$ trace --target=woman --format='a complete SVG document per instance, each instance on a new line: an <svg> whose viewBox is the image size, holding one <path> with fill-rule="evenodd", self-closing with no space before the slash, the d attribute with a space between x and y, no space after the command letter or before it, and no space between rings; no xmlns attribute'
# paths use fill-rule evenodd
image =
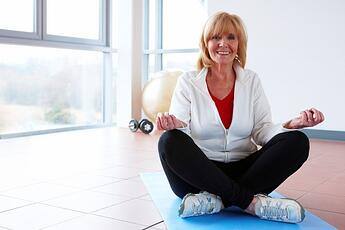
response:
<svg viewBox="0 0 345 230"><path fill-rule="evenodd" d="M280 199L267 196L299 168L307 160L309 152L309 141L305 134L296 130L306 127L312 127L323 121L324 117L321 112L313 108L305 110L297 117L283 124L272 124L270 108L257 74L249 70L245 69L247 40L245 29L239 17L225 12L219 12L212 16L205 24L200 42L201 52L198 62L198 72L188 72L179 77L172 99L169 113L158 114L156 122L158 130L167 130L162 134L158 145L161 162L173 192L182 199L178 215L185 217L216 213L222 209L234 205L240 207L246 212L264 219L294 223L301 222L304 218L304 209L300 204L291 199ZM263 146L258 151L257 145Z"/></svg>

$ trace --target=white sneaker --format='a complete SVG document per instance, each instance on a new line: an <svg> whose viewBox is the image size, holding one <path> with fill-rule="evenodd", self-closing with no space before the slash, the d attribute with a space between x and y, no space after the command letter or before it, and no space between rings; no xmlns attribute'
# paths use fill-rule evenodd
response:
<svg viewBox="0 0 345 230"><path fill-rule="evenodd" d="M292 199L284 198L273 198L263 195L259 194L254 196L259 200L255 206L255 214L262 219L292 223L298 223L304 220L305 215L305 211L303 207L296 201Z"/></svg>
<svg viewBox="0 0 345 230"><path fill-rule="evenodd" d="M197 194L194 194L190 193L185 196L182 201L179 210L179 216L183 218L187 217L203 215L216 213L223 209L225 207L224 206L220 197L209 193L204 191Z"/></svg>

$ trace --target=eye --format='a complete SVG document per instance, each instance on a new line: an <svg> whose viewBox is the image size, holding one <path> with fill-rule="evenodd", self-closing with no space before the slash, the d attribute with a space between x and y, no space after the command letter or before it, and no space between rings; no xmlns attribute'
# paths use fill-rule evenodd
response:
<svg viewBox="0 0 345 230"><path fill-rule="evenodd" d="M220 40L222 38L218 35L215 35L210 38L213 40Z"/></svg>
<svg viewBox="0 0 345 230"><path fill-rule="evenodd" d="M237 37L233 34L229 34L227 37L228 40L235 40L236 38Z"/></svg>

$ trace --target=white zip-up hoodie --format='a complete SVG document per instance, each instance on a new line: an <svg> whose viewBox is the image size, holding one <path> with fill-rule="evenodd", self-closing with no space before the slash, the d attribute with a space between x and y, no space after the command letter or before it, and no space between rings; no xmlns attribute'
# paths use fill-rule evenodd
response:
<svg viewBox="0 0 345 230"><path fill-rule="evenodd" d="M269 141L272 137L279 133L292 130L283 128L282 124L272 124L270 107L257 74L254 72L235 65L234 68L236 75L233 114L231 125L228 130L224 127L215 104L208 91L206 82L207 68L202 69L199 73L195 71L185 73L180 76L176 85L171 102L169 113L175 115L180 120L187 124L187 127L180 129L191 137L208 158L212 160L224 162L237 161L246 157L257 150L257 145L263 145Z"/></svg>

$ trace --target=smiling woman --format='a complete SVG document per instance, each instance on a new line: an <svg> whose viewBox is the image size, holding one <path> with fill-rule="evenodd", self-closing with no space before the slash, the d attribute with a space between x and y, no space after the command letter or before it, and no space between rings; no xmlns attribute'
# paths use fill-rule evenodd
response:
<svg viewBox="0 0 345 230"><path fill-rule="evenodd" d="M309 151L309 140L305 134L294 129L314 126L322 122L324 118L321 112L313 108L303 111L301 115L283 124L273 124L271 116L270 107L259 78L255 72L245 69L246 57L247 38L242 21L238 16L224 12L218 12L209 18L204 28L200 41L201 52L198 61L198 71L191 71L181 75L177 82L171 103L169 113L159 114L156 120L158 130L167 130L162 135L159 141L158 146L161 162L173 192L182 199L178 214L183 218L220 212L224 208L234 205L240 207L243 211L264 219L293 223L301 222L304 218L304 209L299 203L291 199L271 198L263 194L269 194L302 166L308 157ZM263 146L258 150L258 145Z"/></svg>

